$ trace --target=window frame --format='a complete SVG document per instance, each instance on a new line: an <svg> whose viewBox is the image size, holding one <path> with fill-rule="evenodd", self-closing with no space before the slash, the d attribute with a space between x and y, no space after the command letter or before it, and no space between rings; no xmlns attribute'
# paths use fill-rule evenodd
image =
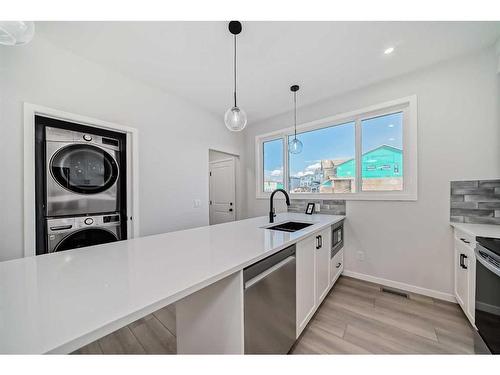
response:
<svg viewBox="0 0 500 375"><path fill-rule="evenodd" d="M255 136L255 149L256 199L268 199L270 194L263 191L264 174L263 161L263 143L281 138L283 142L283 168L284 188L289 194L291 199L376 200L417 201L417 131L418 127L417 110L417 95L402 98L374 105L357 110L328 117L297 125L297 133L316 130L323 128L341 125L350 122L355 122L355 154L356 172L355 181L356 191L352 193L289 193L289 184L288 136L294 134L294 127L289 127L268 133ZM361 121L371 118L390 114L399 112L403 112L403 191L361 191L361 178L362 132Z"/></svg>

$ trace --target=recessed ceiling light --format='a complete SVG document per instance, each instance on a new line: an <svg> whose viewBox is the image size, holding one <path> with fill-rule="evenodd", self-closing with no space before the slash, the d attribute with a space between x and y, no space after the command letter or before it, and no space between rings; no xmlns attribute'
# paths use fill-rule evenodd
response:
<svg viewBox="0 0 500 375"><path fill-rule="evenodd" d="M390 47L384 50L384 54L388 55L392 53L393 52L395 48L394 47Z"/></svg>
<svg viewBox="0 0 500 375"><path fill-rule="evenodd" d="M388 126L389 128L393 128L394 126L394 124L389 124Z"/></svg>

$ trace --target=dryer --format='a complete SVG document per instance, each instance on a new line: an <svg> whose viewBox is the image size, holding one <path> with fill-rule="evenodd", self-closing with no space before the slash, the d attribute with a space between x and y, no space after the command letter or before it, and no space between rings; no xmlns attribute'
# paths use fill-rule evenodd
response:
<svg viewBox="0 0 500 375"><path fill-rule="evenodd" d="M47 252L50 253L90 246L118 241L122 239L121 230L120 214L116 213L117 214L93 216L71 217L51 219L46 220L47 230Z"/></svg>
<svg viewBox="0 0 500 375"><path fill-rule="evenodd" d="M120 145L119 140L93 134L51 127L45 127L46 155L46 216L50 217L115 212L120 210L118 192L120 173Z"/></svg>

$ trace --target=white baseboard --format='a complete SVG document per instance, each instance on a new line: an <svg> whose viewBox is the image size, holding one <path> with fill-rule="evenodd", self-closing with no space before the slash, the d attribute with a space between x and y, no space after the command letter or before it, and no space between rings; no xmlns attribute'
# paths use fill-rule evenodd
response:
<svg viewBox="0 0 500 375"><path fill-rule="evenodd" d="M455 296L452 294L442 292L430 289L420 287L404 283L368 275L347 270L343 270L343 275L362 280L406 291L450 302L457 303Z"/></svg>

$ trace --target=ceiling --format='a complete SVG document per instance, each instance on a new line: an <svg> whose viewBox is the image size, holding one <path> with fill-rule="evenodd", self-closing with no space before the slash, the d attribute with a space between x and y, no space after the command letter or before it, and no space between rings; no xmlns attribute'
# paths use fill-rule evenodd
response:
<svg viewBox="0 0 500 375"><path fill-rule="evenodd" d="M299 83L298 104L304 105L379 81L397 76L441 61L492 45L500 35L500 22L243 22L243 31L238 37L238 105L247 112L250 124L292 109L293 102L289 88L291 84ZM232 63L233 41L226 22L37 22L37 32L44 35L54 43L83 57L184 98L223 118L223 114L232 103ZM382 52L392 45L396 50L387 56Z"/></svg>

